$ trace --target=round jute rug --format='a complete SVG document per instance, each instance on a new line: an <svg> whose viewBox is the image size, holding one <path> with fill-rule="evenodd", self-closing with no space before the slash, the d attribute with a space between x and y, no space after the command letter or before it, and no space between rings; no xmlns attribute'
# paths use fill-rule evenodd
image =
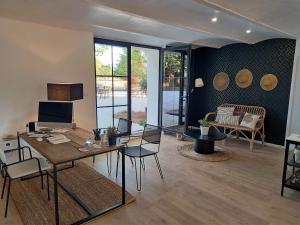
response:
<svg viewBox="0 0 300 225"><path fill-rule="evenodd" d="M177 150L182 156L196 160L200 161L215 162L229 160L232 156L232 152L229 150L216 146L215 147L215 152L212 154L200 154L194 151L193 146L193 144L185 144L187 145L177 146Z"/></svg>

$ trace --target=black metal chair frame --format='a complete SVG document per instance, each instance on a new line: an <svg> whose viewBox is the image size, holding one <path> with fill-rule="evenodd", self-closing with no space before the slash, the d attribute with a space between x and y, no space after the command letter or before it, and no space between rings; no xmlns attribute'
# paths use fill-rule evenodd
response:
<svg viewBox="0 0 300 225"><path fill-rule="evenodd" d="M160 147L160 142L162 130L160 127L148 124L145 124L144 128L143 133L139 147L139 150L140 154L136 156L137 155L132 155L128 154L128 151L126 154L126 150L129 149L127 146L124 152L125 156L127 156L134 159L134 163L136 175L137 189L139 191L141 191L142 180L141 177L142 172L142 168L145 169L145 167L144 158L153 155L155 159L161 178L162 179L164 178L162 172L160 164L158 158L157 154L159 153ZM153 141L152 141L148 139L146 134L148 131L146 130L148 125L154 128L160 132L159 135L159 140ZM142 155L142 150L143 146L148 145L150 144L156 144L158 145L157 150L157 152L152 151L152 153L148 153L147 155ZM140 159L139 178L139 182L138 180L138 176L136 158L138 158ZM117 173L118 171L118 166L119 156L117 159Z"/></svg>
<svg viewBox="0 0 300 225"><path fill-rule="evenodd" d="M31 150L29 146L24 146L19 148L8 150L9 152L14 151L20 151L20 153L21 161L25 160L24 148L25 149L27 149L29 153L29 159L33 158L32 157L32 153ZM4 169L5 167L11 165L4 162L1 161L1 158L0 160L0 169L2 177L4 178ZM20 161L19 159L18 163Z"/></svg>
<svg viewBox="0 0 300 225"><path fill-rule="evenodd" d="M118 133L117 137L119 138L124 137L128 137L128 141L127 139L126 143L122 143L126 146L127 146L127 144L130 140L131 128L132 122L133 121L122 118L119 118L118 125L117 129ZM107 163L108 174L111 174L112 168L112 152L108 152L110 153L106 153ZM127 122L128 130L127 132L120 131L120 124L123 122L121 121L125 121ZM117 157L119 157L120 151L117 151ZM95 163L95 156L93 156L93 163ZM98 128L101 130L105 130L107 128ZM131 160L132 164L134 163Z"/></svg>
<svg viewBox="0 0 300 225"><path fill-rule="evenodd" d="M3 169L4 169L4 173L5 173L3 185L1 195L1 199L3 199L5 190L6 188L6 183L8 178L8 187L6 200L5 213L5 217L6 219L7 215L9 199L11 185L11 181L20 178L11 178L8 172L7 173L7 168L10 166L14 165L28 161L33 160L37 160L39 171L41 179L41 185L42 189L44 189L43 180L43 171L42 173L40 162L38 158L34 157L27 159L18 162L12 163L8 165L5 165ZM47 185L49 188L49 183L48 176L47 177ZM48 193L48 200L49 198L49 191Z"/></svg>

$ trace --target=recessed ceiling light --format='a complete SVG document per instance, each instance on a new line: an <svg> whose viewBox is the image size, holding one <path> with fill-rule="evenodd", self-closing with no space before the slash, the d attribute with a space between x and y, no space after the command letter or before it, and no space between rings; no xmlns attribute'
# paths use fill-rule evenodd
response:
<svg viewBox="0 0 300 225"><path fill-rule="evenodd" d="M211 22L217 22L218 20L218 18L217 17L213 17L211 20Z"/></svg>
<svg viewBox="0 0 300 225"><path fill-rule="evenodd" d="M248 34L249 34L253 31L251 29L247 29L246 32Z"/></svg>

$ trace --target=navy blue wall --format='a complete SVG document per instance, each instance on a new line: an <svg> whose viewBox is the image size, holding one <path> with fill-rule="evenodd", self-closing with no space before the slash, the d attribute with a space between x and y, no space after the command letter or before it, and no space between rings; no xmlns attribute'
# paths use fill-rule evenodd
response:
<svg viewBox="0 0 300 225"><path fill-rule="evenodd" d="M245 44L233 44L217 49L204 47L193 50L192 59L191 84L198 77L203 77L205 87L196 89L190 96L188 123L190 125L198 126L198 120L203 117L207 112L216 111L216 108L223 103L231 103L262 106L266 108L267 113L265 122L266 128L266 142L283 145L285 136L288 108L290 89L296 40L286 39L271 39L251 45ZM249 69L253 75L253 82L251 86L245 89L240 88L236 85L235 80L236 73L243 68ZM228 88L224 91L220 92L215 90L213 86L213 77L219 72L226 72L230 78L230 83ZM261 89L260 84L260 80L263 75L269 73L276 74L278 81L278 86L273 91L267 92Z"/></svg>

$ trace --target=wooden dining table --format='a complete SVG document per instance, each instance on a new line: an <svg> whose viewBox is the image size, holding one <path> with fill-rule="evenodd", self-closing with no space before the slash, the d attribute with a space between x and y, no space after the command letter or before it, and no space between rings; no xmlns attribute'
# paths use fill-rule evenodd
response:
<svg viewBox="0 0 300 225"><path fill-rule="evenodd" d="M98 148L93 146L89 147L85 147L85 141L91 136L91 132L81 128L74 128L76 129L71 129L64 133L63 133L70 141L65 143L57 144L52 144L45 138L43 138L43 141L39 141L35 138L29 137L28 133L18 133L18 144L20 149L21 146L20 141L21 138L31 146L34 149L52 164L53 168L48 174L53 178L54 188L55 216L55 221L56 225L60 225L60 219L58 199L58 185L81 207L85 210L88 216L72 224L80 224L84 223L119 207L125 205L125 155L123 154L125 147L124 145L118 145L103 147ZM122 154L122 186L121 190L122 197L120 203L108 208L108 209L102 211L96 212L91 209L83 202L80 199L76 194L67 189L62 183L58 181L58 177L59 171L58 166L71 162L73 165L75 161L94 156L106 153L112 152L115 151L120 151ZM88 151L83 152L78 149L88 148ZM49 133L50 136L53 133Z"/></svg>

